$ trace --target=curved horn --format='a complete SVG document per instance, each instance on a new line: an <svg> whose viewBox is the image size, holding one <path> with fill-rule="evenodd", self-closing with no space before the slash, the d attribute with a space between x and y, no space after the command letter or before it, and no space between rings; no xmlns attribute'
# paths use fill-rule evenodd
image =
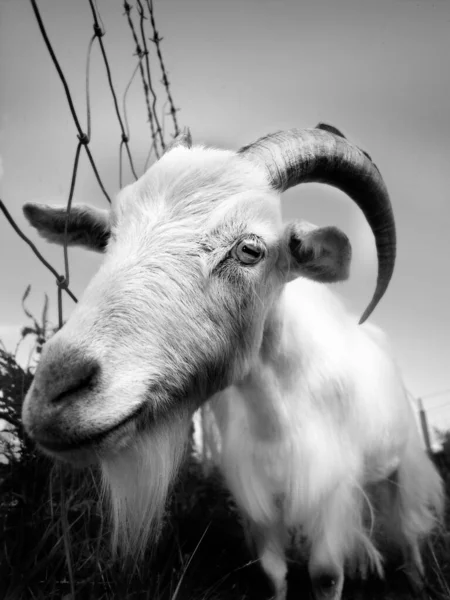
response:
<svg viewBox="0 0 450 600"><path fill-rule="evenodd" d="M165 147L164 154L165 154L176 147L184 147L188 148L188 149L192 147L192 139L190 131L188 127L185 127L182 132L181 132Z"/></svg>
<svg viewBox="0 0 450 600"><path fill-rule="evenodd" d="M353 199L362 211L375 237L378 261L378 274L375 292L359 322L363 323L370 315L386 291L393 273L396 253L396 229L390 199L384 182L378 169L371 159L369 155L347 140L340 131L332 126L319 123L315 129L295 130L275 133L262 138L251 144L240 149L239 153L261 164L267 171L272 187L280 191L284 191L291 187L303 182L316 182L328 184L341 190Z"/></svg>

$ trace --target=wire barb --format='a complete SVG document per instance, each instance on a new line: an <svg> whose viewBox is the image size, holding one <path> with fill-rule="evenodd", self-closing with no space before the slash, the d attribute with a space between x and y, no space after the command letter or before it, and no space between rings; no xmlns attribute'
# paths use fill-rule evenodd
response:
<svg viewBox="0 0 450 600"><path fill-rule="evenodd" d="M85 145L89 144L90 140L88 135L85 133L80 134L77 136L81 145Z"/></svg>
<svg viewBox="0 0 450 600"><path fill-rule="evenodd" d="M101 38L102 37L106 34L105 33L100 26L96 23L94 23L93 28L95 37Z"/></svg>

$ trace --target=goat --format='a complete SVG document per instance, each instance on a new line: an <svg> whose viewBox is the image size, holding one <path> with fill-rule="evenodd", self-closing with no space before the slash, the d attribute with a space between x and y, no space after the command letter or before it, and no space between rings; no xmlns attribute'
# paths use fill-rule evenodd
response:
<svg viewBox="0 0 450 600"><path fill-rule="evenodd" d="M442 512L443 498L441 478L423 449L401 378L381 332L369 324L359 325L324 284L347 279L351 260L351 245L345 234L335 227L318 227L303 221L282 224L279 193L304 181L316 181L333 185L348 194L362 210L374 234L379 261L376 291L360 322L365 321L386 291L394 268L396 237L391 203L383 179L369 155L350 142L335 127L319 124L316 128L275 133L235 152L193 146L188 130L176 138L165 154L136 182L120 190L109 211L75 205L68 216L65 209L29 203L23 207L27 219L49 242L81 246L105 253L104 261L63 328L46 345L23 407L23 425L42 450L53 457L76 464L99 463L109 495L114 526L113 543L137 555L158 536L169 488L183 458L192 414L208 401L220 436L219 460L224 477L245 519L262 566L274 586L276 600L286 596L286 552L291 531L307 540L309 572L316 600L341 598L345 570L365 572L370 567L382 575L382 555L374 532L381 526L403 551L413 572L423 573L420 546Z"/></svg>

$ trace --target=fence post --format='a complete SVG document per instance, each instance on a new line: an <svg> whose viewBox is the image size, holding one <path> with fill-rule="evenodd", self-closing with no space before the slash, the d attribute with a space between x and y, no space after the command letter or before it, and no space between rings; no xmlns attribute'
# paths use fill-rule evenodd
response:
<svg viewBox="0 0 450 600"><path fill-rule="evenodd" d="M429 454L432 454L432 451L430 438L428 424L427 416L424 408L422 399L419 396L418 400L420 420L421 427L426 449Z"/></svg>

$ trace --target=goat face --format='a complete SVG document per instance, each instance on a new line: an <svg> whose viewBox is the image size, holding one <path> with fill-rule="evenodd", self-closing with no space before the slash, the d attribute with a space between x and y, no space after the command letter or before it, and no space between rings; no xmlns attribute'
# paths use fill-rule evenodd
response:
<svg viewBox="0 0 450 600"><path fill-rule="evenodd" d="M334 228L317 229L300 222L282 230L278 195L269 189L263 173L245 159L226 152L197 149L174 148L138 182L124 189L115 201L109 216L95 215L85 208L73 208L69 242L106 248L105 261L64 327L46 344L34 382L24 406L24 422L31 435L47 451L70 460L118 451L142 432L172 420L173 413L185 413L187 420L198 404L245 375L260 346L268 313L284 281L300 271L327 280L345 278L350 256L348 239ZM27 205L25 213L42 234L55 241L59 220L64 221L64 212L36 205Z"/></svg>
<svg viewBox="0 0 450 600"><path fill-rule="evenodd" d="M74 206L67 222L67 243L105 252L105 260L63 328L45 345L32 387L25 400L23 414L24 427L41 448L52 455L78 464L100 460L111 490L116 521L133 521L134 535L139 537L161 513L170 480L182 455L191 416L196 407L218 391L243 378L249 370L267 329L274 320L269 317L284 283L298 274L321 281L337 281L347 277L350 259L350 246L346 236L334 227L320 228L301 222L282 227L278 192L260 163L244 154L182 146L172 148L138 181L121 191L109 212ZM65 236L66 210L28 203L24 208L27 218L47 240L63 244Z"/></svg>

